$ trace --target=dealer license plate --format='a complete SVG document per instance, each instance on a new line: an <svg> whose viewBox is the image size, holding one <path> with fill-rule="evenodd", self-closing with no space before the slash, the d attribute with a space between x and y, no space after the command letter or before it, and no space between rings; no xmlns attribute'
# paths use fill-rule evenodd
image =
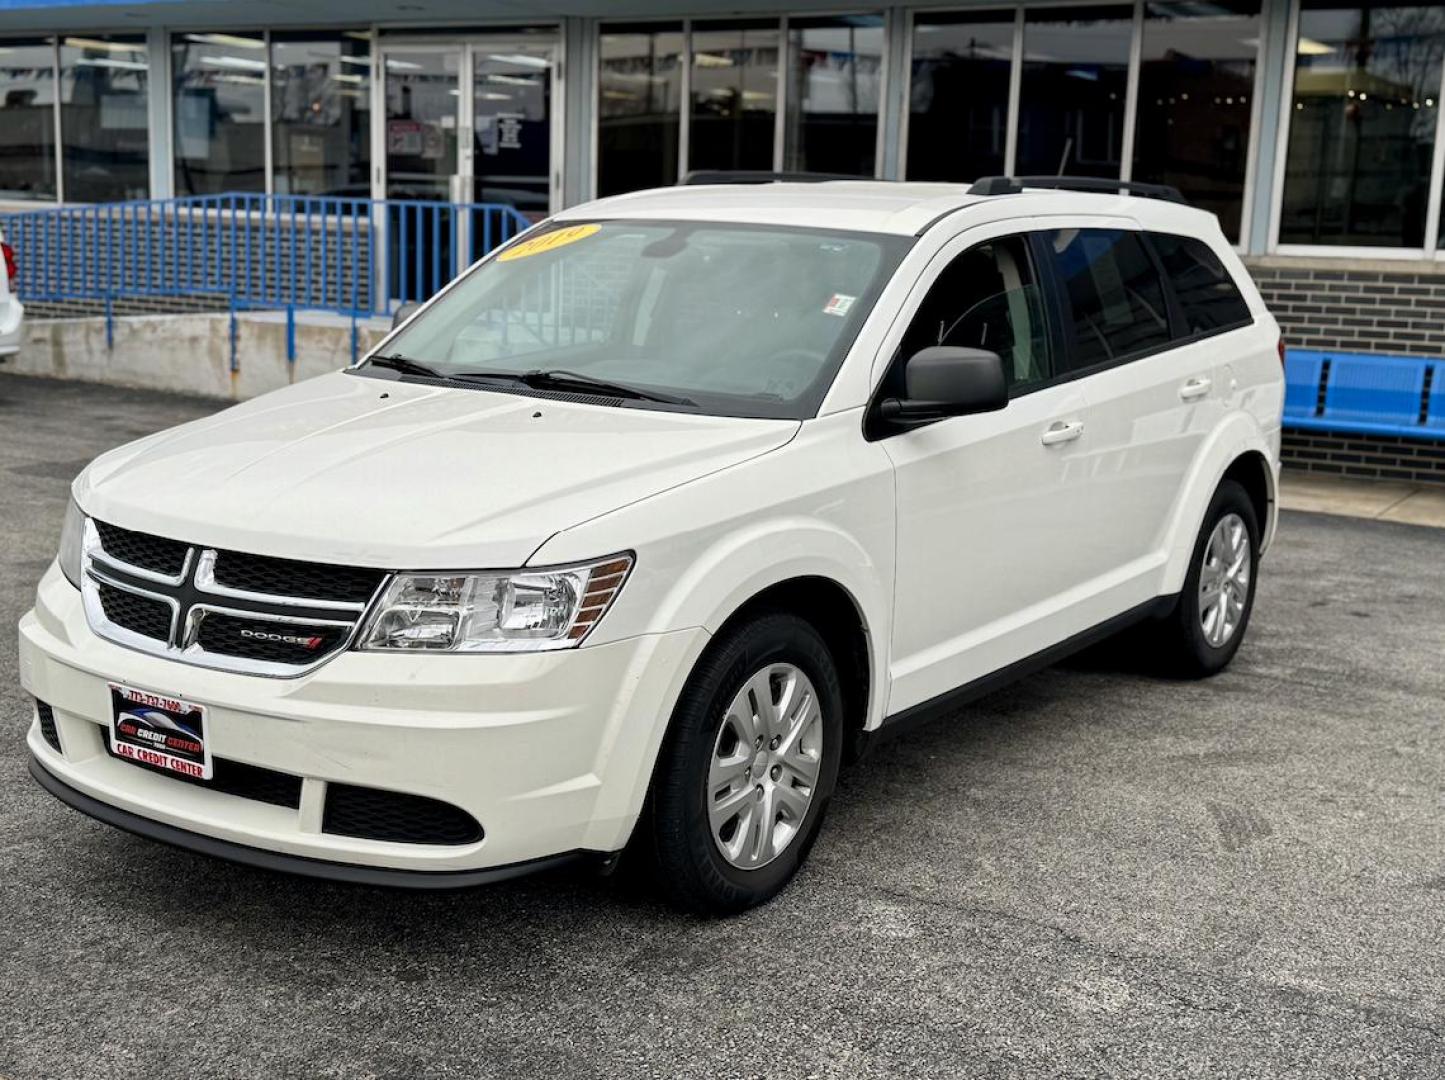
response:
<svg viewBox="0 0 1445 1080"><path fill-rule="evenodd" d="M110 748L116 756L197 779L212 779L213 764L207 737L204 706L116 684L109 684L112 707L111 727L109 732Z"/></svg>

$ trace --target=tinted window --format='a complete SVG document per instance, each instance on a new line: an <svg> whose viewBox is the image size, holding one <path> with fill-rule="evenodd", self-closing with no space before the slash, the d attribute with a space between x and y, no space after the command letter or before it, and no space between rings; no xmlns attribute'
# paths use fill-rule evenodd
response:
<svg viewBox="0 0 1445 1080"><path fill-rule="evenodd" d="M1160 277L1138 234L1124 230L1070 229L1045 233L1072 318L1072 352L1067 365L1074 370L1112 361L1168 344L1172 337Z"/></svg>
<svg viewBox="0 0 1445 1080"><path fill-rule="evenodd" d="M1189 335L1202 334L1249 323L1252 319L1246 302L1218 257L1202 240L1166 234L1151 234L1151 240L1180 303Z"/></svg>
<svg viewBox="0 0 1445 1080"><path fill-rule="evenodd" d="M1046 380L1053 374L1043 304L1026 242L1021 237L1007 237L981 244L956 257L932 285L906 333L899 355L906 357L928 346L943 345L988 349L1001 355L1011 387L1026 386Z"/></svg>

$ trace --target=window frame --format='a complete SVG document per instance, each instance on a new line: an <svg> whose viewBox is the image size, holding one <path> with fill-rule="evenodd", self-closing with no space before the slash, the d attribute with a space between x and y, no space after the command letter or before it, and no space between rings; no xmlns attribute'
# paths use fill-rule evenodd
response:
<svg viewBox="0 0 1445 1080"><path fill-rule="evenodd" d="M1105 0L1043 0L1035 3L1015 2L986 2L975 6L958 5L908 9L903 23L899 87L901 94L900 114L897 119L898 178L906 181L910 130L915 29L918 16L958 14L972 15L990 12L1014 18L1014 33L1010 72L1010 99L1008 104L1004 175L1016 175L1019 122L1025 42L1024 26L1026 10L1100 6ZM1264 107L1261 94L1272 49L1272 31L1262 5L1260 34L1256 53L1239 235L1226 238L1237 253L1248 252L1254 225L1253 209L1261 182L1257 175ZM1133 179L1133 153L1137 125L1138 95L1148 0L1124 0L1133 8L1129 46L1120 181ZM1271 216L1271 246L1277 238L1278 196L1282 182L1282 153L1287 131L1277 131L1277 176L1263 181L1274 200ZM1299 0L1290 0L1291 22L1288 41L1292 57ZM1445 259L1445 245L1440 254Z"/></svg>
<svg viewBox="0 0 1445 1080"><path fill-rule="evenodd" d="M1445 63L1441 66L1441 84L1436 98L1437 114L1422 247L1403 247L1299 244L1280 241L1287 159L1294 111L1294 93L1302 8L1301 0L1289 0L1284 55L1285 64L1278 107L1274 168L1271 178L1270 203L1266 253L1288 256L1382 260L1422 260L1445 263L1445 244L1441 238L1442 192L1445 188ZM1362 0L1357 6L1364 6L1369 0Z"/></svg>
<svg viewBox="0 0 1445 1080"><path fill-rule="evenodd" d="M686 17L603 17L592 20L591 37L590 133L585 150L589 159L587 198L597 198L601 168L600 109L596 107L601 90L601 38L608 33L680 32L682 39L677 181L682 181L690 171L694 31L740 23L766 22L779 33L778 91L774 101L772 171L785 171L788 92L792 75L790 37L790 20L794 17L812 22L833 17L880 15L882 38L879 79L881 90L878 103L872 179L888 179L885 167L889 136L888 94L896 72L892 71L890 5L880 2L840 7L828 7L816 11L784 9L778 14L718 11L693 14Z"/></svg>

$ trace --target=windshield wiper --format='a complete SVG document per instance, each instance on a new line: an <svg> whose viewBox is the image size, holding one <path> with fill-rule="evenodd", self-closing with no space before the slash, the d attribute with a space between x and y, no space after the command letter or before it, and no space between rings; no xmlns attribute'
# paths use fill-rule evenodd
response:
<svg viewBox="0 0 1445 1080"><path fill-rule="evenodd" d="M447 376L437 370L399 353L395 354L370 357L367 362L371 365L396 371L403 374L434 378L447 378Z"/></svg>
<svg viewBox="0 0 1445 1080"><path fill-rule="evenodd" d="M502 381L541 390L574 391L695 408L697 403L688 398L640 388L626 384L614 382L563 369L538 370L517 373L494 371L464 372L446 376L457 380Z"/></svg>

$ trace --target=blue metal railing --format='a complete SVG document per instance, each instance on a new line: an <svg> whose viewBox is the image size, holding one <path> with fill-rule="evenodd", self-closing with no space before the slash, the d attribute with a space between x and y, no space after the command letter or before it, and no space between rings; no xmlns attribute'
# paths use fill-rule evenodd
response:
<svg viewBox="0 0 1445 1080"><path fill-rule="evenodd" d="M223 297L232 309L263 308L327 311L358 319L387 313L401 302L426 299L476 259L532 224L510 205L231 193L227 194L55 208L0 215L0 225L17 252L21 299L34 302L99 301L109 305L120 298Z"/></svg>

